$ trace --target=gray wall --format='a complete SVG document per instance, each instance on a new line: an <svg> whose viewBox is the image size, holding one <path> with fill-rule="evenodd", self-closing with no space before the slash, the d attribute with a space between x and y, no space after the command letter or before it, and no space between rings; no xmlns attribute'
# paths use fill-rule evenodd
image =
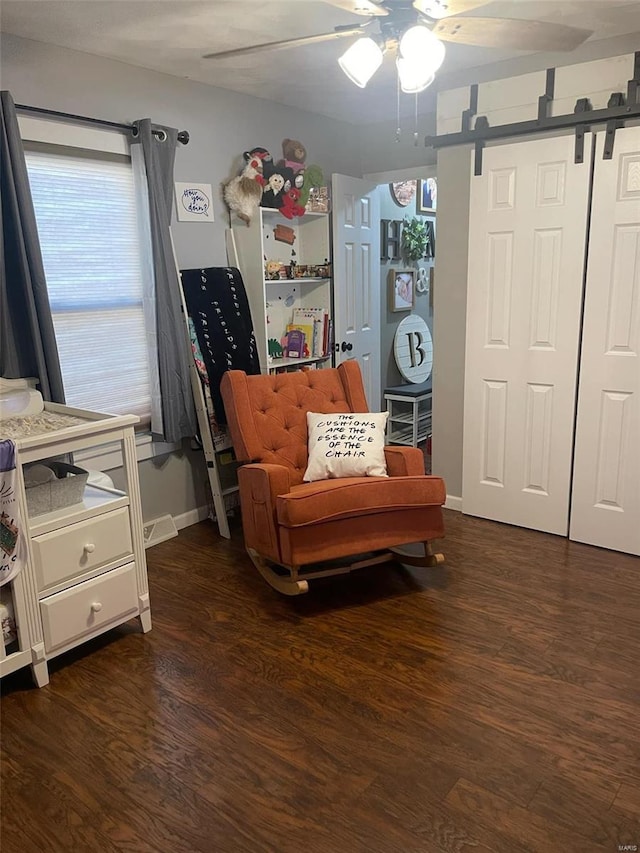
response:
<svg viewBox="0 0 640 853"><path fill-rule="evenodd" d="M380 347L381 391L390 386L402 384L404 381L396 366L393 353L393 344L395 332L400 321L408 316L409 312L396 313L389 311L388 292L388 274L390 269L426 267L427 272L434 262L423 259L419 262L381 261L380 270L381 339ZM399 220L416 216L416 202L404 208L397 206L390 193L389 183L378 186L380 201L380 219ZM415 312L424 318L433 335L432 312L429 303L429 292L416 294ZM427 216L418 218L426 220Z"/></svg>
<svg viewBox="0 0 640 853"><path fill-rule="evenodd" d="M319 163L327 175L335 172L358 177L365 172L397 170L434 163L436 153L423 147L424 134L433 132L434 116L419 118L419 144L414 146L414 120L402 119L400 142L396 142L396 120L374 125L354 126L250 96L238 94L99 57L1 33L0 38L0 81L2 88L10 90L16 102L127 123L143 116L191 132L190 145L178 148L175 169L175 180L210 182L214 189L214 224L174 222L173 232L179 266L186 267L225 264L224 233L229 218L220 193L221 184L237 171L242 151L261 144L279 158L283 137L300 138L308 148L308 162ZM163 514L180 515L205 504L206 471L201 455L186 448L182 452L160 459L142 461L140 468L144 518L148 520ZM383 305L382 386L401 381L392 362L388 371L388 358L399 315L387 314L386 270L382 272L381 300ZM418 312L427 317L427 296L419 296ZM433 99L421 99L421 109L431 108ZM396 104L389 104L390 115L394 114ZM118 482L119 472L109 473ZM401 210L389 199L396 212Z"/></svg>
<svg viewBox="0 0 640 853"><path fill-rule="evenodd" d="M433 110L426 115L420 116L418 120L418 137L416 146L414 139L414 120L401 119L400 126L401 131L400 139L396 141L396 122L392 121L362 126L359 130L362 170L364 174L409 168L435 164L437 155L434 149L424 147L424 136L435 134L435 98L431 98L420 107ZM411 97L404 94L405 99Z"/></svg>
<svg viewBox="0 0 640 853"><path fill-rule="evenodd" d="M138 465L144 521L150 521L168 513L175 517L200 507L207 507L208 497L207 470L204 464L202 452L189 450L186 440L181 451L141 461ZM124 489L125 485L124 470L120 468L108 472L116 487Z"/></svg>
<svg viewBox="0 0 640 853"><path fill-rule="evenodd" d="M433 305L438 327L434 340L433 407L432 438L432 472L445 478L448 495L462 496L462 455L466 321L470 179L470 146L441 149L438 156L438 230Z"/></svg>
<svg viewBox="0 0 640 853"><path fill-rule="evenodd" d="M190 145L178 147L175 170L176 180L210 182L214 187L214 224L174 222L173 233L180 267L225 265L224 232L229 219L219 192L220 184L234 174L243 150L261 144L279 158L283 137L300 138L308 148L308 161L320 164L327 175L336 172L361 176L359 128L256 98L236 94L197 83L86 54L4 34L1 38L0 75L2 88L10 90L16 102L97 117L118 122L129 122L143 116L191 132ZM206 504L206 470L202 455L185 448L183 452L140 463L143 515L147 521L166 513L179 515ZM117 483L122 475L116 471L109 474Z"/></svg>
<svg viewBox="0 0 640 853"><path fill-rule="evenodd" d="M181 268L225 264L224 231L229 218L220 193L220 185L237 172L242 152L257 145L268 148L276 159L280 157L283 137L299 138L308 148L308 162L319 164L327 175L336 172L357 176L361 175L360 132L354 126L257 98L239 94L79 52L3 34L1 42L0 65L2 88L10 90L16 102L97 117L118 122L128 122L143 117L191 132L191 142L186 146L178 146L174 175L177 181L200 181L211 183L214 190L214 224L174 222L173 235Z"/></svg>

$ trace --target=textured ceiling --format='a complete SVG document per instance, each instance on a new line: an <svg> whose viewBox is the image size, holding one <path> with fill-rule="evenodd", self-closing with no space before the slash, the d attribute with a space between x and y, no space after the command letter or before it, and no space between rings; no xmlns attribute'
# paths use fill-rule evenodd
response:
<svg viewBox="0 0 640 853"><path fill-rule="evenodd" d="M354 123L369 123L396 117L396 76L393 56L387 55L382 67L364 91L356 87L342 73L335 61L349 43L346 39L224 60L202 60L204 53L330 31L336 25L362 22L361 18L317 0L83 0L1 0L0 29L22 37L115 59L134 65L252 95ZM590 42L637 33L640 49L640 3L615 0L496 0L476 11L480 15L544 20L594 29ZM521 52L449 45L445 62L438 75L444 79L463 70L527 55ZM402 112L406 115L415 108L414 97L402 96ZM421 97L420 113L432 102L432 93Z"/></svg>

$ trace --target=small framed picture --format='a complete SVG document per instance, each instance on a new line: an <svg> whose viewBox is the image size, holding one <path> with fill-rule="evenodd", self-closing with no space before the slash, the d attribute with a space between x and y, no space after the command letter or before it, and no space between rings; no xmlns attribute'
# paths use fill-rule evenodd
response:
<svg viewBox="0 0 640 853"><path fill-rule="evenodd" d="M391 269L389 272L388 284L389 302L389 311L396 312L409 311L413 309L415 302L415 295L416 273L415 269L409 269L403 270Z"/></svg>
<svg viewBox="0 0 640 853"><path fill-rule="evenodd" d="M392 198L397 205L401 207L406 207L412 202L416 194L416 180L408 180L404 181L393 182L389 185Z"/></svg>
<svg viewBox="0 0 640 853"><path fill-rule="evenodd" d="M417 201L417 212L424 214L435 214L437 203L437 182L435 177L431 177L420 181L419 191Z"/></svg>
<svg viewBox="0 0 640 853"><path fill-rule="evenodd" d="M211 204L212 196L212 184L175 182L175 191L177 215L178 221L187 221L214 222L214 216Z"/></svg>

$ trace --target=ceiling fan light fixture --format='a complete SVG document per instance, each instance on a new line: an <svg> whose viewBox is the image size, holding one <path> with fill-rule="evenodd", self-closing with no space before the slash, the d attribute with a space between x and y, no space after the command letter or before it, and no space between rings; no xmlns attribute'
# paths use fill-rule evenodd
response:
<svg viewBox="0 0 640 853"><path fill-rule="evenodd" d="M338 60L339 65L350 80L361 88L365 88L369 80L382 64L383 58L383 52L379 44L373 39L369 37L363 37L357 39Z"/></svg>
<svg viewBox="0 0 640 853"><path fill-rule="evenodd" d="M403 34L399 43L399 52L401 57L412 62L426 64L434 74L441 66L444 60L446 51L445 46L429 28L421 24L417 24L408 28Z"/></svg>
<svg viewBox="0 0 640 853"><path fill-rule="evenodd" d="M400 87L403 92L409 94L416 94L425 90L434 80L435 76L433 71L426 63L405 58L398 56L396 60L398 75L400 83Z"/></svg>
<svg viewBox="0 0 640 853"><path fill-rule="evenodd" d="M451 14L448 4L445 0L418 0L418 2L414 2L414 6L423 14L433 19L438 20L447 17Z"/></svg>

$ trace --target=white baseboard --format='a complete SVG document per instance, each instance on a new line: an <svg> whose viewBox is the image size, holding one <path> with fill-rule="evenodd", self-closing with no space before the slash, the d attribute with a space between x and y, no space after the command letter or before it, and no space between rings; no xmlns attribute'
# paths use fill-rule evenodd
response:
<svg viewBox="0 0 640 853"><path fill-rule="evenodd" d="M462 510L462 498L457 496L447 495L446 501L444 505L445 508L461 512Z"/></svg>
<svg viewBox="0 0 640 853"><path fill-rule="evenodd" d="M209 515L209 507L205 505L173 517L177 529L179 530L200 522L207 519Z"/></svg>

